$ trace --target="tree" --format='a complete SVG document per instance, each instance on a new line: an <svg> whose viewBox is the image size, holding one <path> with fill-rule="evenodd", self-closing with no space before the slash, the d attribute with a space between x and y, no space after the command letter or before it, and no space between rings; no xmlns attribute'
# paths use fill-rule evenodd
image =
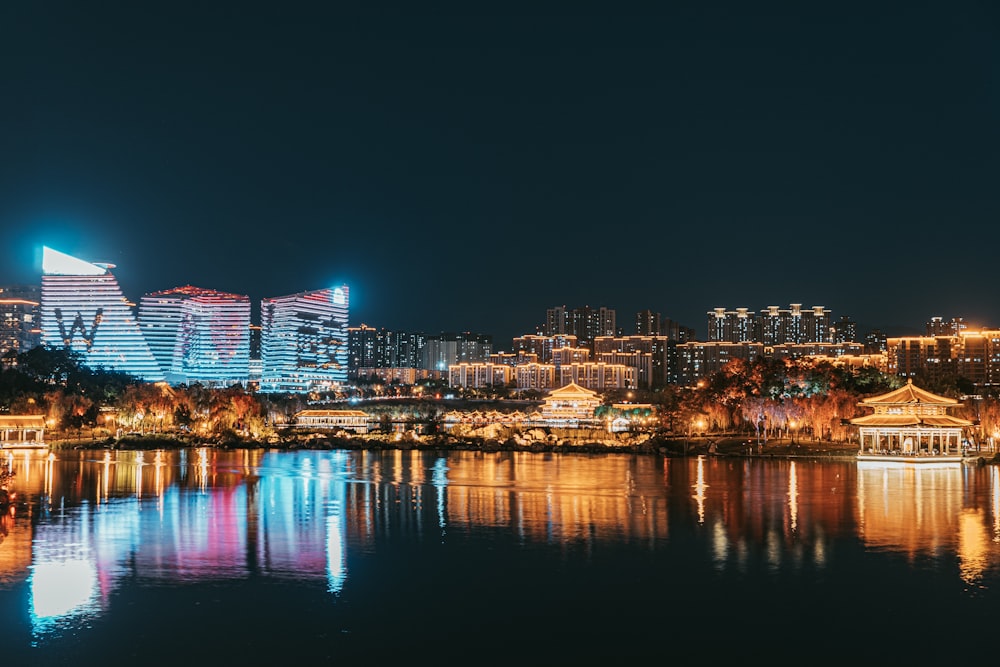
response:
<svg viewBox="0 0 1000 667"><path fill-rule="evenodd" d="M78 371L82 364L80 356L76 353L64 348L55 348L39 345L17 356L17 368L19 372L46 385L64 385L70 376Z"/></svg>

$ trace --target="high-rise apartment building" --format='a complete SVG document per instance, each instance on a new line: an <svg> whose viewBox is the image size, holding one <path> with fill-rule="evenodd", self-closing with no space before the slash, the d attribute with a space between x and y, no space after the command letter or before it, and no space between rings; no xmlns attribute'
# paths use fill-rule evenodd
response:
<svg viewBox="0 0 1000 667"><path fill-rule="evenodd" d="M546 321L539 335L553 336L567 334L567 310L565 306L556 306L546 310Z"/></svg>
<svg viewBox="0 0 1000 667"><path fill-rule="evenodd" d="M702 342L692 342L677 345L677 383L688 386L721 370L726 364L735 359L747 361L763 354L765 345L758 343Z"/></svg>
<svg viewBox="0 0 1000 667"><path fill-rule="evenodd" d="M83 363L90 368L125 373L146 381L163 381L163 374L144 338L133 312L133 305L126 300L111 270L115 265L103 263L91 263L46 247L43 251L43 266L40 311L42 345L70 350L79 354Z"/></svg>
<svg viewBox="0 0 1000 667"><path fill-rule="evenodd" d="M662 334L662 318L659 312L652 311L647 309L636 313L635 334L641 336L657 336Z"/></svg>
<svg viewBox="0 0 1000 667"><path fill-rule="evenodd" d="M576 336L563 334L543 335L529 335L518 336L512 340L512 352L517 353L535 354L540 362L550 362L553 358L554 351L563 347L577 347L577 341Z"/></svg>
<svg viewBox="0 0 1000 667"><path fill-rule="evenodd" d="M349 365L348 372L350 378L357 378L358 371L364 369L370 373L373 369L413 368L425 368L424 350L430 337L421 332L411 333L401 331L370 327L364 324L348 328Z"/></svg>
<svg viewBox="0 0 1000 667"><path fill-rule="evenodd" d="M870 354L886 353L887 349L887 335L882 331L877 328L866 333L865 338L865 353Z"/></svg>
<svg viewBox="0 0 1000 667"><path fill-rule="evenodd" d="M822 306L815 306L804 310L801 304L791 304L787 310L776 306L769 306L759 313L755 313L746 308L731 310L716 308L708 312L708 341L733 343L758 342L768 346L781 344L818 343L829 342L832 329L830 311Z"/></svg>
<svg viewBox="0 0 1000 667"><path fill-rule="evenodd" d="M857 323L848 316L846 315L840 317L838 321L832 329L831 342L838 343L843 343L858 342L858 332Z"/></svg>
<svg viewBox="0 0 1000 667"><path fill-rule="evenodd" d="M458 333L444 333L434 336L427 336L424 342L421 367L425 369L446 372L452 365L464 363L486 362L492 352L492 337L484 334L475 334L468 331Z"/></svg>
<svg viewBox="0 0 1000 667"><path fill-rule="evenodd" d="M31 349L39 344L41 337L39 317L40 299L40 289L36 286L15 285L0 288L0 359L0 363L12 363L16 356Z"/></svg>
<svg viewBox="0 0 1000 667"><path fill-rule="evenodd" d="M349 358L348 341L349 292L347 284L339 287L309 291L281 297L266 298L261 301L261 369L260 392L301 392L329 390L346 384Z"/></svg>
<svg viewBox="0 0 1000 667"><path fill-rule="evenodd" d="M969 327L963 317L954 317L946 321L942 316L934 316L926 324L926 336L939 336L958 335Z"/></svg>
<svg viewBox="0 0 1000 667"><path fill-rule="evenodd" d="M359 327L348 327L348 348L349 352L348 369L348 378L356 377L357 370L363 368L379 368L384 367L383 361L385 356L384 330L374 328L362 323Z"/></svg>
<svg viewBox="0 0 1000 667"><path fill-rule="evenodd" d="M144 295L140 303L138 320L149 347L164 373L167 382L174 384L200 384L212 387L227 387L236 384L247 386L249 381L250 337L250 300L247 296L194 287L189 285Z"/></svg>
<svg viewBox="0 0 1000 667"><path fill-rule="evenodd" d="M757 342L757 323L754 313L744 306L733 310L727 310L722 307L717 307L708 313L707 329L709 342L723 342L736 343Z"/></svg>
<svg viewBox="0 0 1000 667"><path fill-rule="evenodd" d="M694 342L697 338L695 328L683 325L669 318L663 318L661 325L661 335L666 337L679 343Z"/></svg>
<svg viewBox="0 0 1000 667"><path fill-rule="evenodd" d="M923 336L890 337L886 339L886 351L888 372L904 377L921 376L930 380L960 377L970 382L978 388L987 388L993 390L1000 385L1000 330L992 329L970 330L964 326L958 333Z"/></svg>
<svg viewBox="0 0 1000 667"><path fill-rule="evenodd" d="M589 346L597 336L617 336L616 310L607 307L592 308L588 306L567 310L565 306L557 306L546 310L546 321L540 335L550 336L567 335L575 336L581 346Z"/></svg>
<svg viewBox="0 0 1000 667"><path fill-rule="evenodd" d="M600 337L596 339L593 346L596 359L613 363L621 363L634 366L637 371L637 381L639 387L660 387L666 384L676 382L677 341L665 336L630 336L626 337Z"/></svg>

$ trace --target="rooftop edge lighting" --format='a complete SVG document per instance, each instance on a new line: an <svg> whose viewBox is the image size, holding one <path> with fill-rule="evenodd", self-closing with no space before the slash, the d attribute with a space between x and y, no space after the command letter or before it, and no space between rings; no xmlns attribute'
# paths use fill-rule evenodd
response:
<svg viewBox="0 0 1000 667"><path fill-rule="evenodd" d="M106 264L100 265L84 261L72 256L55 250L43 245L43 260L42 264L43 272L48 275L105 275L111 266Z"/></svg>

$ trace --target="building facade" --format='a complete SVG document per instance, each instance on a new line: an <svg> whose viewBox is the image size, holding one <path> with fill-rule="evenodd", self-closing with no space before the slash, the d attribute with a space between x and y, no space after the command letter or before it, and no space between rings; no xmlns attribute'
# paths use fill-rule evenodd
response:
<svg viewBox="0 0 1000 667"><path fill-rule="evenodd" d="M979 388L1000 388L1000 330L993 329L971 330L964 328L957 334L927 336L891 337L886 339L886 354L889 372L907 378L921 377L931 379L963 377Z"/></svg>
<svg viewBox="0 0 1000 667"><path fill-rule="evenodd" d="M463 363L451 365L448 371L448 381L450 386L454 387L477 388L488 388L492 386L505 386L513 380L515 371L513 367L501 364L488 363Z"/></svg>
<svg viewBox="0 0 1000 667"><path fill-rule="evenodd" d="M227 387L236 384L247 386L250 378L250 300L247 296L188 286L146 294L140 301L138 320L149 347L164 373L166 381L171 384L200 384L211 387Z"/></svg>
<svg viewBox="0 0 1000 667"><path fill-rule="evenodd" d="M261 392L294 392L327 391L346 384L348 377L348 336L349 290L347 284L337 287L303 292L281 297L264 298L261 303Z"/></svg>
<svg viewBox="0 0 1000 667"><path fill-rule="evenodd" d="M458 333L443 333L433 336L428 335L423 342L421 368L447 373L450 366L455 364L483 362L487 361L492 351L492 336L467 332Z"/></svg>
<svg viewBox="0 0 1000 667"><path fill-rule="evenodd" d="M590 306L568 309L564 306L557 306L546 310L546 319L540 335L549 336L571 335L576 337L578 343L582 346L589 346L597 336L613 336L617 334L616 310L605 307L591 308Z"/></svg>
<svg viewBox="0 0 1000 667"><path fill-rule="evenodd" d="M0 363L10 364L16 356L31 349L39 344L41 340L40 317L40 289L36 286L24 286L17 285L0 288Z"/></svg>
<svg viewBox="0 0 1000 667"><path fill-rule="evenodd" d="M698 380L705 378L719 371L732 360L737 359L748 361L764 354L764 345L757 343L694 342L677 345L677 382L682 385L689 386L696 384Z"/></svg>
<svg viewBox="0 0 1000 667"><path fill-rule="evenodd" d="M347 431L359 434L366 434L369 430L369 416L364 411L348 409L304 409L295 413L293 421L289 426L293 428L339 431Z"/></svg>
<svg viewBox="0 0 1000 667"><path fill-rule="evenodd" d="M658 387L677 382L677 341L665 335L655 336L637 336L600 337L594 341L595 359L611 363L622 363L636 367L638 386L648 388Z"/></svg>
<svg viewBox="0 0 1000 667"><path fill-rule="evenodd" d="M801 304L791 304L787 310L776 306L769 306L758 313L742 307L731 311L719 306L708 313L708 342L746 343L750 342L761 343L768 346L786 344L829 342L834 332L830 311L822 306L813 306L805 310Z"/></svg>
<svg viewBox="0 0 1000 667"><path fill-rule="evenodd" d="M574 348L578 346L577 336L564 334L553 334L551 335L525 335L514 338L512 342L513 346L512 351L517 354L531 354L536 356L538 361L544 363L553 361L554 350L566 347Z"/></svg>
<svg viewBox="0 0 1000 667"><path fill-rule="evenodd" d="M164 376L143 335L133 311L133 306L125 298L111 270L115 265L103 263L91 263L46 247L43 251L43 265L40 308L41 342L48 347L69 350L79 354L82 362L90 368L124 373L146 381L162 381Z"/></svg>

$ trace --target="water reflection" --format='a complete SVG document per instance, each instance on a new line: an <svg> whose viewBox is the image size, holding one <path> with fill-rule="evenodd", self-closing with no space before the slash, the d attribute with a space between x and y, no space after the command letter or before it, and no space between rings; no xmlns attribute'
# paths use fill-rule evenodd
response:
<svg viewBox="0 0 1000 667"><path fill-rule="evenodd" d="M997 469L991 466L985 473L969 467L957 466L899 465L895 466L859 464L858 483L858 531L867 546L872 548L886 549L902 554L912 563L918 560L941 561L958 557L960 575L965 582L974 584L981 579L990 562L990 526L996 519L987 520L986 509L968 505L971 478L982 474L989 480L992 490L989 496L996 497Z"/></svg>
<svg viewBox="0 0 1000 667"><path fill-rule="evenodd" d="M60 627L85 624L106 611L112 592L124 582L161 586L256 579L321 584L328 593L339 597L352 582L352 564L384 543L448 543L487 533L511 538L520 545L545 545L593 556L605 545L628 545L652 553L693 553L717 574L791 573L826 569L837 545L861 544L865 549L902 555L914 568L955 569L954 575L971 588L989 587L1000 554L1000 481L997 467L907 468L866 467L850 462L775 461L708 457L681 459L626 455L578 456L526 453L328 452L221 451L203 448L184 451L19 453L9 457L21 503L3 519L0 547L0 593L28 580L32 629L40 638Z"/></svg>

